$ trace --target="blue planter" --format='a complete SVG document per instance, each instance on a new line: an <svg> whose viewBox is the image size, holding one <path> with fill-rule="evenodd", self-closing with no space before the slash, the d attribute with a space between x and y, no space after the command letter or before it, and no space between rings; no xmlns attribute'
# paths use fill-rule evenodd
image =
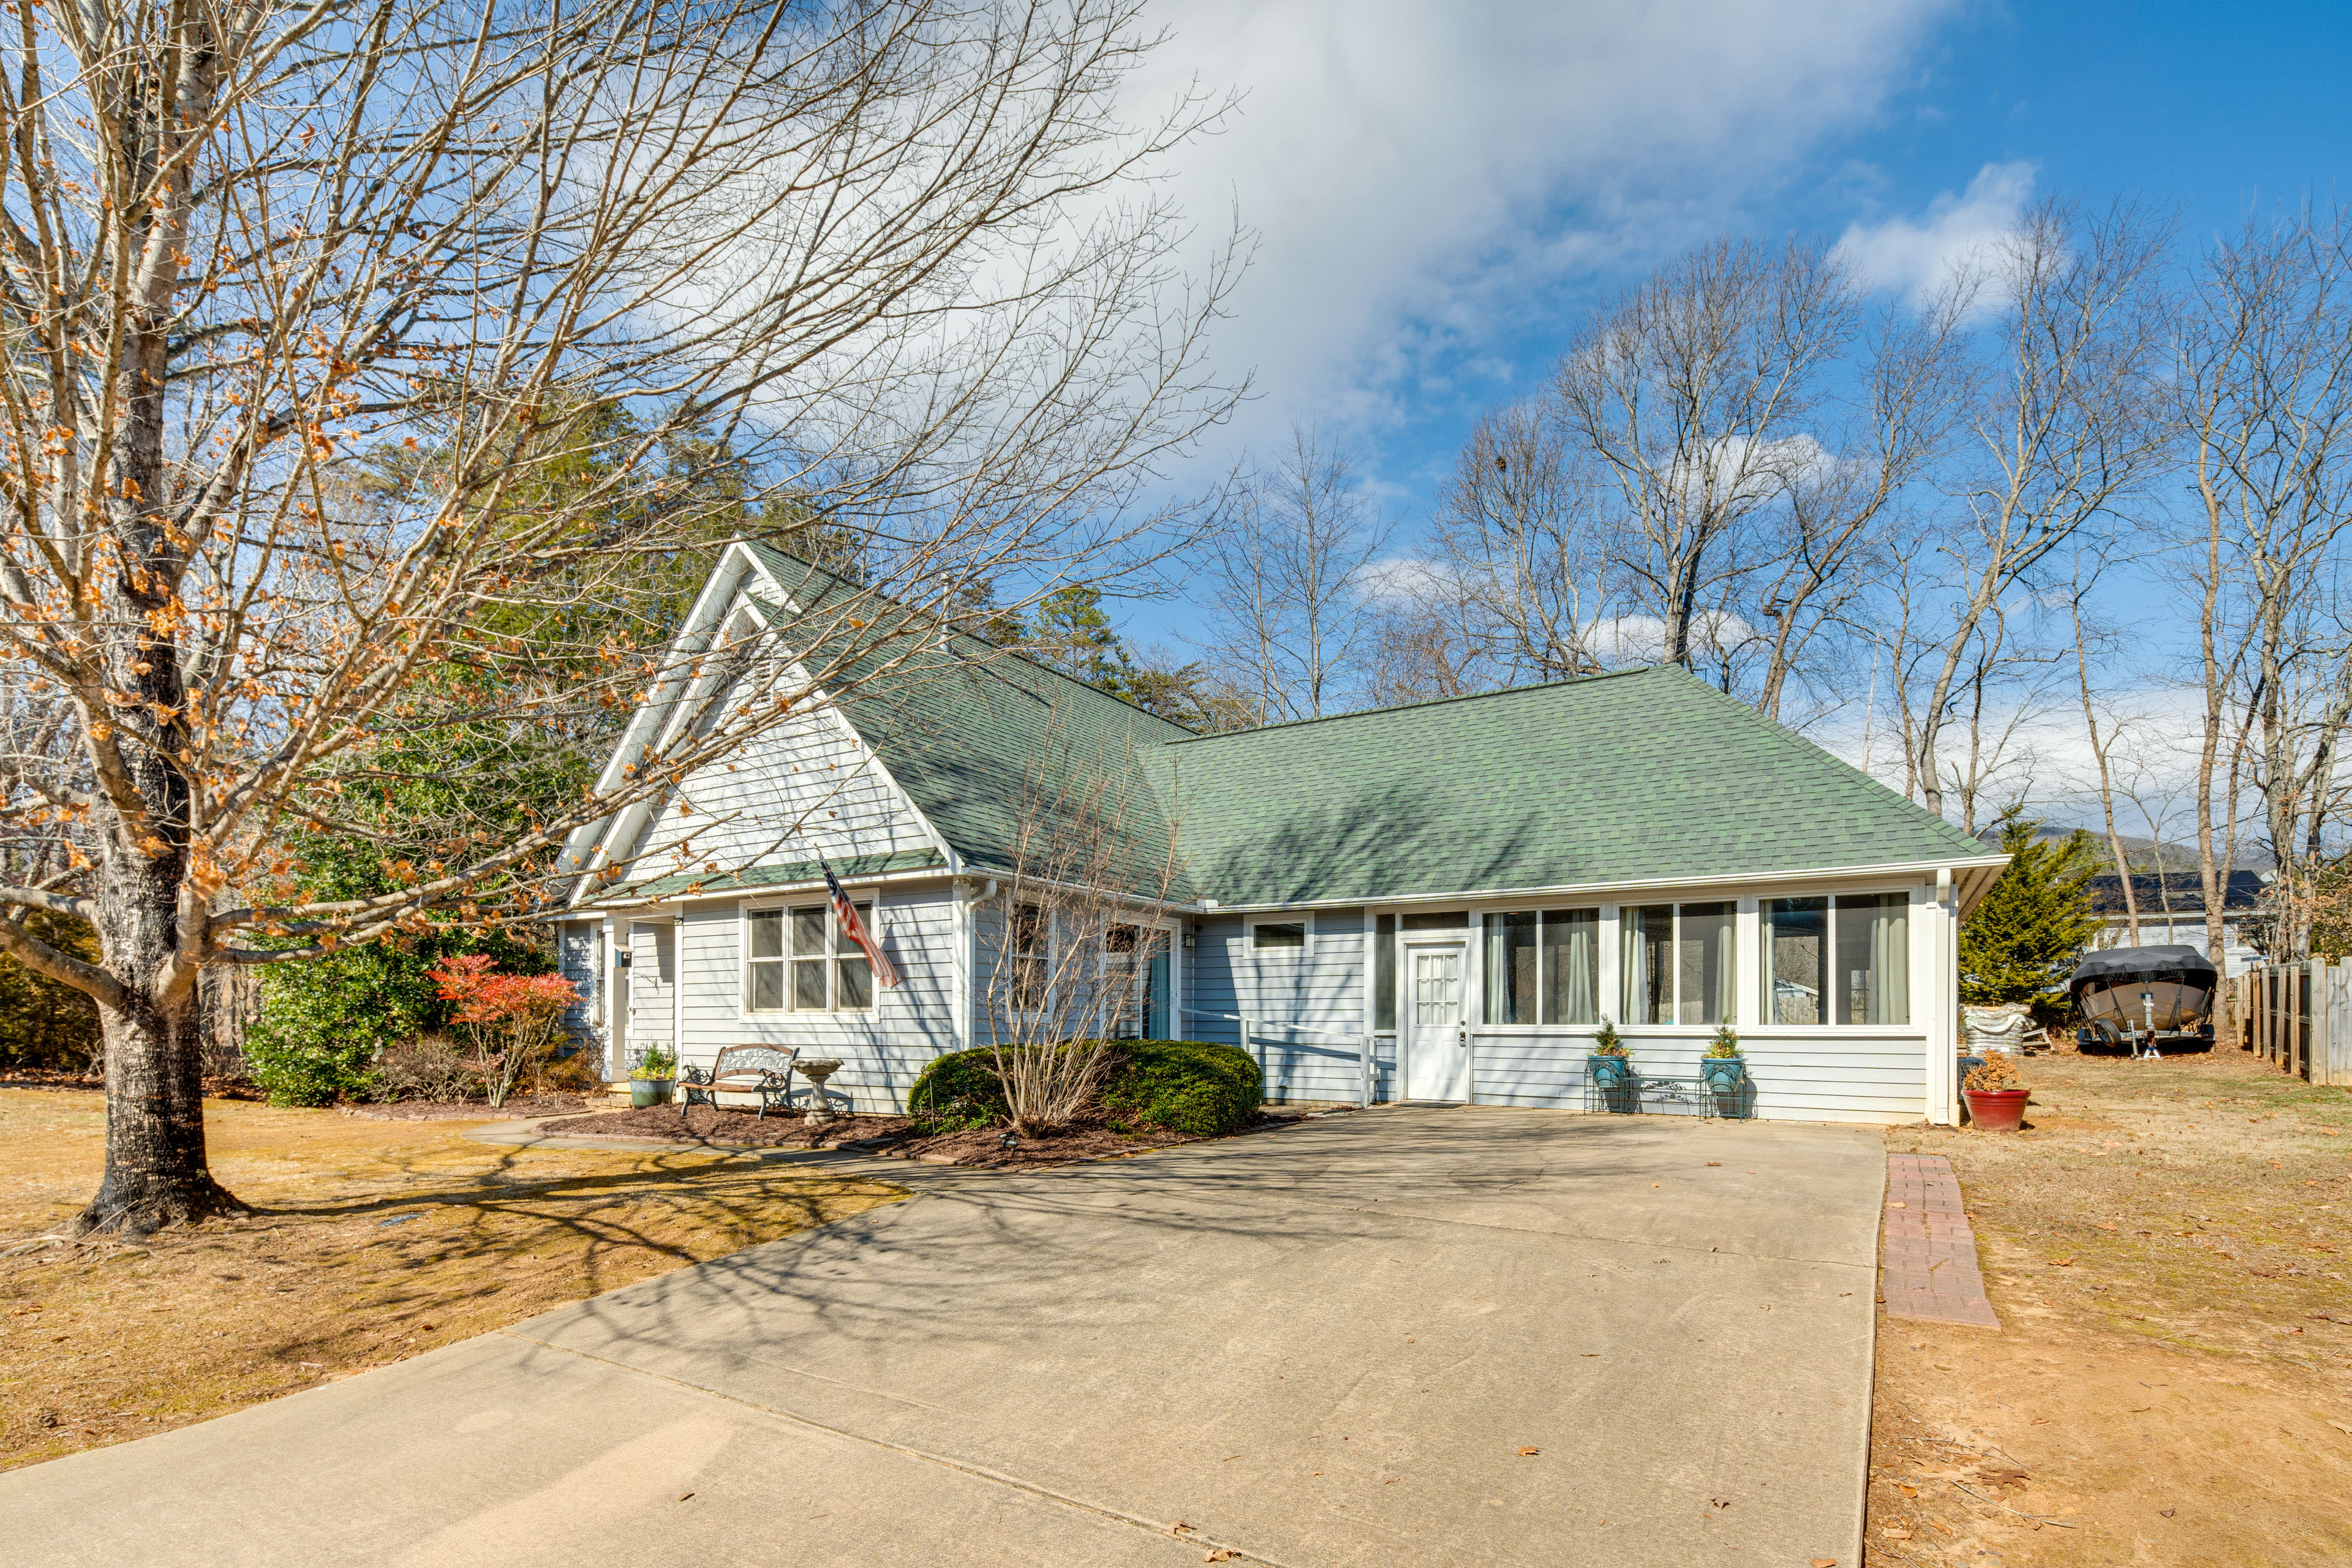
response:
<svg viewBox="0 0 2352 1568"><path fill-rule="evenodd" d="M1623 1088L1631 1075L1631 1066L1628 1058L1621 1056L1591 1055L1586 1059L1590 1082L1602 1089Z"/></svg>
<svg viewBox="0 0 2352 1568"><path fill-rule="evenodd" d="M1703 1075L1710 1089L1717 1093L1727 1093L1736 1090L1744 1080L1745 1066L1744 1059L1737 1058L1703 1058L1700 1065Z"/></svg>

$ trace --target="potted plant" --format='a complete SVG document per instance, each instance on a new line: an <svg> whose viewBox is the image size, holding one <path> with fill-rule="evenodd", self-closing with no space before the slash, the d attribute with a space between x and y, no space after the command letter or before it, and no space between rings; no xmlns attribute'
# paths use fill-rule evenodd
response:
<svg viewBox="0 0 2352 1568"><path fill-rule="evenodd" d="M1980 1131L2019 1131L2029 1093L2013 1059L2005 1052L1988 1051L1983 1064L1969 1070L1963 1080L1962 1092L1973 1124Z"/></svg>
<svg viewBox="0 0 2352 1568"><path fill-rule="evenodd" d="M677 1058L667 1047L654 1047L630 1070L632 1106L638 1109L670 1103L675 1085Z"/></svg>
<svg viewBox="0 0 2352 1568"><path fill-rule="evenodd" d="M1587 1059L1588 1075L1591 1083L1604 1090L1623 1088L1630 1072L1630 1065L1622 1037L1612 1021L1604 1016L1594 1035L1592 1047Z"/></svg>
<svg viewBox="0 0 2352 1568"><path fill-rule="evenodd" d="M1727 1023L1718 1026L1701 1060L1701 1072L1709 1089L1718 1094L1736 1092L1744 1079L1744 1061L1739 1049L1739 1037Z"/></svg>

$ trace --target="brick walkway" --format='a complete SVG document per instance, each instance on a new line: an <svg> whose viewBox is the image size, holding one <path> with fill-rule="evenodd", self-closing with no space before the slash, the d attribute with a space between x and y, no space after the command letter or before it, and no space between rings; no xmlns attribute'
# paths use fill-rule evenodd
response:
<svg viewBox="0 0 2352 1568"><path fill-rule="evenodd" d="M1958 1184L1945 1156L1890 1153L1883 1237L1881 1298L1888 1316L1999 1328L1999 1321L1988 1300Z"/></svg>

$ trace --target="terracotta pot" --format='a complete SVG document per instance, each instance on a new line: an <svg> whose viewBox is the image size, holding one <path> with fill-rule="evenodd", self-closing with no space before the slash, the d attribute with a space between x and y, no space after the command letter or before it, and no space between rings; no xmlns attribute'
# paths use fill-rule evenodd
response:
<svg viewBox="0 0 2352 1568"><path fill-rule="evenodd" d="M1972 1123L1981 1131L2019 1131L2030 1091L2025 1089L1997 1090L1962 1090L1968 1107Z"/></svg>

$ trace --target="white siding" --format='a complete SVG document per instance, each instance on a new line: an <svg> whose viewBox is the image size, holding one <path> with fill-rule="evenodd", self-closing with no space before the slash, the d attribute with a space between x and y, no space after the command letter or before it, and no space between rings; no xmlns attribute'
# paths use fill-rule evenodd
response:
<svg viewBox="0 0 2352 1568"><path fill-rule="evenodd" d="M1739 1114L1760 1119L1880 1123L1919 1121L1925 1113L1927 1093L1924 1034L1839 1032L1763 1034L1750 1031L1741 1037L1748 1084L1739 1100ZM1486 1025L1474 1035L1475 1092L1478 1103L1584 1110L1589 1034ZM1623 1033L1633 1071L1643 1077L1696 1079L1711 1030ZM1696 1114L1696 1103L1644 1098L1645 1110Z"/></svg>
<svg viewBox="0 0 2352 1568"><path fill-rule="evenodd" d="M863 1111L903 1111L906 1092L925 1064L955 1047L955 915L952 891L945 883L924 888L883 889L877 900L874 924L877 936L904 978L901 987L877 990L877 1007L871 1012L751 1014L744 1009L741 960L742 906L732 902L691 904L683 916L679 946L684 998L681 1060L708 1067L725 1046L755 1043L799 1046L805 1056L838 1057L846 1064L827 1086ZM822 892L794 896L793 902L822 900Z"/></svg>
<svg viewBox="0 0 2352 1568"><path fill-rule="evenodd" d="M807 713L740 748L729 762L700 769L664 796L642 835L631 877L730 873L757 866L801 863L822 858L837 860L937 847L917 812L837 714L828 710Z"/></svg>

